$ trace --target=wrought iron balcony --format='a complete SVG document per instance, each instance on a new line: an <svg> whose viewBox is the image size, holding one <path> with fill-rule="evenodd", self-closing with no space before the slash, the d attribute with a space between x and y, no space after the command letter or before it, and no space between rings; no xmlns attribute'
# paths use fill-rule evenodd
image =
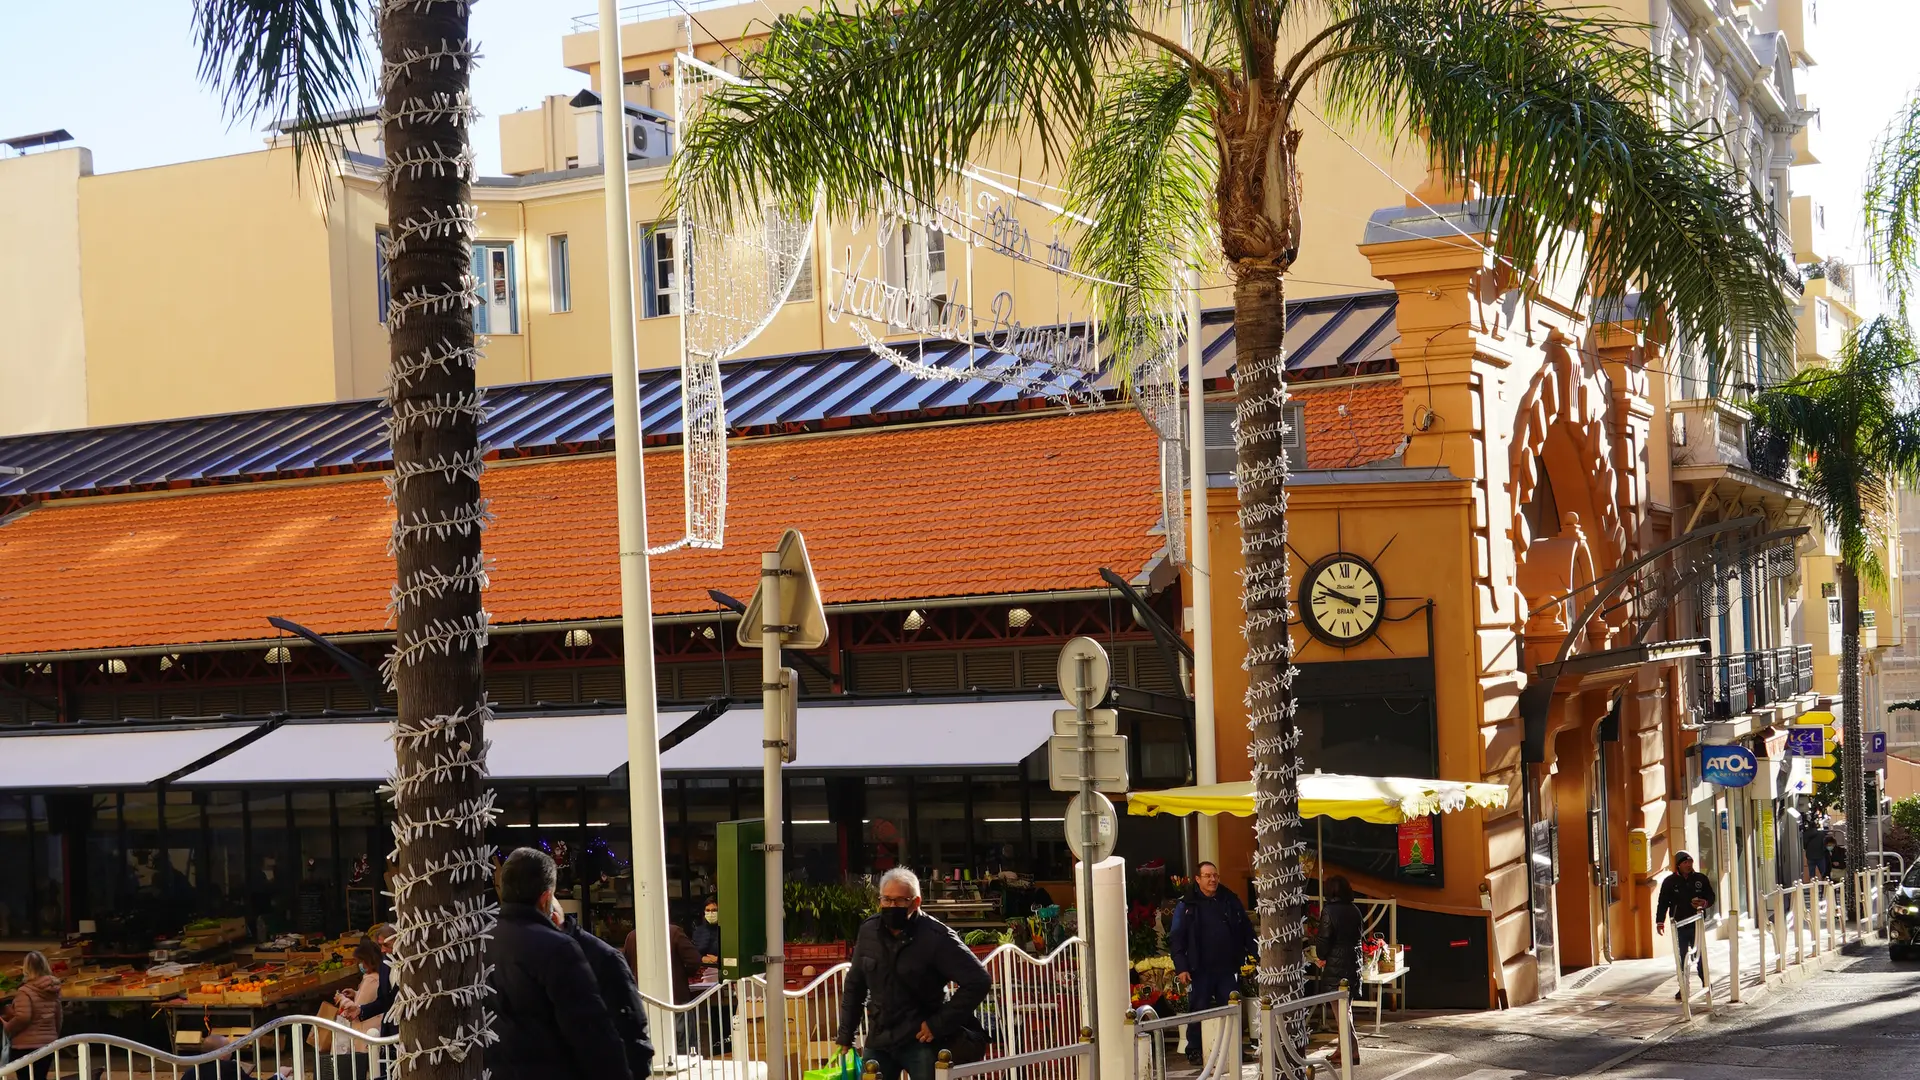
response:
<svg viewBox="0 0 1920 1080"><path fill-rule="evenodd" d="M1746 447L1749 464L1754 472L1769 479L1790 484L1790 453L1791 445L1788 439L1777 430L1760 423L1749 421L1746 434Z"/></svg>
<svg viewBox="0 0 1920 1080"><path fill-rule="evenodd" d="M1813 678L1813 650L1811 645L1794 645L1759 651L1702 658L1695 666L1695 707L1700 720L1728 719L1811 691Z"/></svg>

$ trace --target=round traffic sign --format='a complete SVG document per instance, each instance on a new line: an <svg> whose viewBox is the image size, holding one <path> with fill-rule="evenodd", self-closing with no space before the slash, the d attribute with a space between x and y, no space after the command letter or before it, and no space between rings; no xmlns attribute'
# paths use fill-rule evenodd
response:
<svg viewBox="0 0 1920 1080"><path fill-rule="evenodd" d="M1071 639L1061 650L1057 667L1057 684L1063 697L1069 705L1079 706L1081 702L1076 693L1081 689L1084 668L1085 689L1091 692L1087 707L1097 707L1107 698L1110 675L1110 663L1106 652L1097 640L1082 636ZM1081 665L1084 657L1089 663Z"/></svg>
<svg viewBox="0 0 1920 1080"><path fill-rule="evenodd" d="M1077 794L1070 799L1067 805L1063 823L1069 849L1075 857L1091 863L1098 863L1112 855L1117 839L1118 816L1112 803L1103 793L1091 792L1093 812L1093 841L1091 854L1083 853L1083 831L1086 826L1082 814L1082 796Z"/></svg>

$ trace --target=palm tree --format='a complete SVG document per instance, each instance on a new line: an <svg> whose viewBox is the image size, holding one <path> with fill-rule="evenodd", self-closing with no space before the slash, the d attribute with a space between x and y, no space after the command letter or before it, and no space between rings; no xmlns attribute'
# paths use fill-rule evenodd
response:
<svg viewBox="0 0 1920 1080"><path fill-rule="evenodd" d="M1879 317L1848 335L1835 368L1804 370L1783 385L1761 392L1752 402L1755 419L1783 435L1802 458L1800 487L1821 511L1840 551L1836 570L1842 607L1840 681L1842 701L1843 760L1842 779L1848 850L1858 866L1866 849L1860 670L1860 587L1862 578L1878 588L1886 584L1886 569L1878 555L1893 525L1895 490L1920 480L1920 413L1900 409L1900 396L1910 383L1906 373L1920 360L1905 321ZM1847 875L1847 904L1854 911L1854 877Z"/></svg>
<svg viewBox="0 0 1920 1080"><path fill-rule="evenodd" d="M408 1076L463 1078L481 1075L481 1048L492 1040L482 947L495 919L486 830L493 798L485 784L485 700L481 666L487 623L480 535L487 515L480 493L482 400L475 383L474 282L468 273L472 234L469 79L473 55L466 0L385 0L372 27L362 0L198 0L194 20L203 78L218 89L233 116L291 117L295 158L308 164L324 199L334 182L328 171L343 142L338 120L361 102L368 76L367 31L377 31L389 223L390 440L394 464L389 486L396 517L390 545L398 569L391 607L397 642L383 669L400 705L393 727L396 945L393 956L396 997L388 1016L399 1024L398 1066Z"/></svg>
<svg viewBox="0 0 1920 1080"><path fill-rule="evenodd" d="M1883 134L1870 160L1867 181L1863 194L1863 219L1869 258L1901 313L1905 313L1920 265L1920 91L1915 92Z"/></svg>
<svg viewBox="0 0 1920 1080"><path fill-rule="evenodd" d="M1092 220L1074 251L1078 268L1121 285L1097 290L1122 377L1152 344L1184 265L1223 270L1232 279L1236 351L1236 431L1253 763L1261 988L1292 997L1300 988L1304 889L1296 787L1298 730L1287 676L1291 658L1282 433L1285 276L1302 243L1306 214L1296 162L1307 108L1334 127L1424 146L1449 173L1489 185L1487 212L1498 214L1497 250L1529 286L1532 267L1571 262L1588 296L1615 301L1632 289L1719 364L1754 337L1776 355L1788 353L1794 328L1783 290L1791 280L1753 187L1721 162L1711 133L1666 128L1654 115L1678 81L1632 37L1635 27L1535 0L1228 0L1191 6L1196 23L1187 45L1162 23L1165 7L1119 0L849 0L846 8L829 1L821 10L779 20L743 66L748 81L714 93L683 137L672 180L676 199L722 221L772 202L800 214L820 200L841 221L902 199L934 204L951 182L950 168L998 141L1033 138L1048 161L1066 165L1069 208Z"/></svg>

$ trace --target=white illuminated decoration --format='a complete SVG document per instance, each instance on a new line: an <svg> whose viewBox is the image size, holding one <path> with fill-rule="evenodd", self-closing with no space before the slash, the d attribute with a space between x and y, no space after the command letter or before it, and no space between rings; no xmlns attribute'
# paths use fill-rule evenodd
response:
<svg viewBox="0 0 1920 1080"><path fill-rule="evenodd" d="M682 452L686 528L681 540L650 549L656 555L684 546L718 549L724 542L727 483L726 420L720 363L749 344L771 321L805 269L813 235L813 215L798 218L768 206L753 214L726 221L713 220L683 199L677 218L675 300L680 303ZM674 67L675 114L681 126L697 122L707 95L723 84L741 80L683 53Z"/></svg>
<svg viewBox="0 0 1920 1080"><path fill-rule="evenodd" d="M389 888L400 919L392 956L396 991L390 1019L411 1020L438 999L469 1007L486 1000L489 968L480 958L497 920L497 906L489 888L491 851L484 844L433 858L399 860ZM422 808L418 799L436 786L451 783L470 788L485 778L484 745L473 745L466 732L483 730L491 715L484 702L474 709L392 723L396 765L382 792L394 797L393 836L402 851L428 837L483 837L495 814L491 789L471 800ZM484 419L484 407L479 392L416 397L409 393L424 379L477 366L479 349L445 337L393 362L387 388L389 438L396 444L419 430ZM429 657L485 648L489 620L483 608L479 614L403 630L381 668L386 687L397 690L396 673ZM406 1040L397 1045L391 1074L403 1077L422 1065L464 1060L494 1042L493 1014L482 1007L478 1024ZM389 609L395 617L450 593L485 590L489 577L484 559L476 557L453 567L406 569L392 590ZM417 544L478 533L491 519L484 499L437 514L425 510L393 523L388 554L397 555ZM392 225L388 256L395 259L415 242L453 238L471 245L477 217L471 204L430 207ZM480 305L479 282L467 275L454 288L410 288L391 297L386 319L389 330L396 333L417 315L436 315ZM463 38L384 60L379 87L384 102L399 79L448 66L471 70L477 55L472 42ZM385 178L458 177L471 184L475 173L472 151L433 143L387 162ZM381 124L470 123L475 111L466 95L431 94L382 107ZM396 464L386 482L390 502L408 484L429 477L445 480L477 479L485 469L484 448L474 453ZM410 902L414 891L445 884L480 889L452 908L425 910ZM467 0L382 0L380 16L455 4L464 11Z"/></svg>
<svg viewBox="0 0 1920 1080"><path fill-rule="evenodd" d="M1181 380L1181 347L1183 340L1179 323L1168 317L1154 319L1152 348L1144 351L1147 358L1136 366L1133 382L1136 404L1158 439L1162 502L1162 521L1171 562L1186 564L1186 528L1187 432Z"/></svg>
<svg viewBox="0 0 1920 1080"><path fill-rule="evenodd" d="M1057 316L1044 326L1020 320L1011 290L998 290L981 305L972 290L976 254L1026 264L1065 281L1122 286L1075 269L1070 239L1057 232L1043 241L1019 215L1029 212L1068 226L1093 223L969 167L946 164L955 190L925 200L894 187L852 230L874 236L861 252L846 244L837 266L831 249L824 253L825 315L833 323L846 319L852 331L876 356L915 378L959 382L986 381L1073 406L1099 404L1100 328L1095 320ZM726 489L726 429L719 363L750 343L786 301L805 266L818 212L804 221L764 206L759 212L724 221L700 217L703 200L682 197L678 228L682 346L682 402L687 528L684 539L652 550L657 554L683 546L720 547L724 537ZM1185 563L1186 431L1180 413L1177 329L1169 322L1165 353L1140 373L1140 408L1158 435L1164 525L1172 561ZM676 118L682 129L696 122L705 99L715 88L744 81L682 52L674 65ZM917 233L923 245L955 241L965 258L964 274L945 269L937 288L926 252L909 251L908 232ZM923 358L925 338L967 347L949 362L929 363ZM911 334L924 340L910 343L885 339Z"/></svg>

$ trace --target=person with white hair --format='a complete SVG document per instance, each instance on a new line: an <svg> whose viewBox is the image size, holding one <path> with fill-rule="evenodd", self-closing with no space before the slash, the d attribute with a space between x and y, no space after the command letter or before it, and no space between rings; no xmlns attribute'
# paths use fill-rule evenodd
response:
<svg viewBox="0 0 1920 1080"><path fill-rule="evenodd" d="M895 867L880 878L878 914L866 920L858 931L844 988L837 1044L851 1049L864 1012L866 1027L863 1055L878 1065L881 1080L897 1080L903 1072L911 1080L933 1080L937 1051L948 1049L957 1065L979 1060L985 1053L986 1037L973 1013L991 989L991 979L979 960L952 929L921 910L920 881L911 870Z"/></svg>

